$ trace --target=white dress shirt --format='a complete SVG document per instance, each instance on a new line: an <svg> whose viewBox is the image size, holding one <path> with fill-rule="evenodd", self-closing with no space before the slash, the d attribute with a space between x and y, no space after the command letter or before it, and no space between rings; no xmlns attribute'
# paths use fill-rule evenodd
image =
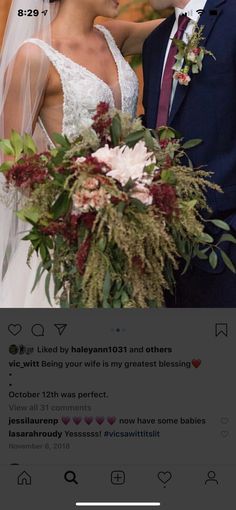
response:
<svg viewBox="0 0 236 510"><path fill-rule="evenodd" d="M183 41L187 42L187 35L192 35L194 28L194 23L198 22L200 15L201 14L196 11L200 9L204 10L205 5L207 0L190 0L187 5L183 8L175 8L176 19L171 32L169 41L166 50L165 58L163 67L162 80L169 51L172 41L178 29L178 20L180 15L185 14L189 17L191 21L189 23L184 33L183 37ZM170 105L170 109L171 109L178 81L174 79L173 82L171 98Z"/></svg>

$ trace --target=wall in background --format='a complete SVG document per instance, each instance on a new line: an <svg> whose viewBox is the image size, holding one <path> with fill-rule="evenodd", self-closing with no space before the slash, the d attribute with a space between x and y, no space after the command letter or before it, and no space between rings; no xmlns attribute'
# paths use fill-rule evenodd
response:
<svg viewBox="0 0 236 510"><path fill-rule="evenodd" d="M6 21L8 13L9 7L10 9L11 0L0 0L0 46L1 44L3 35Z"/></svg>

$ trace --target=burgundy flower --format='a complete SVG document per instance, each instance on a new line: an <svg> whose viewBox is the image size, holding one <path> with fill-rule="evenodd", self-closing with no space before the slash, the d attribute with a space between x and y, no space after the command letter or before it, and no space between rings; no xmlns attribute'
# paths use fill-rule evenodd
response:
<svg viewBox="0 0 236 510"><path fill-rule="evenodd" d="M160 146L163 150L164 149L168 146L169 142L169 139L163 139L159 141Z"/></svg>
<svg viewBox="0 0 236 510"><path fill-rule="evenodd" d="M51 236L49 235L54 236L58 234L62 234L62 232L64 228L64 222L58 221L52 221L50 224L45 227L41 227L41 232L46 235Z"/></svg>
<svg viewBox="0 0 236 510"><path fill-rule="evenodd" d="M120 198L119 198L116 196L112 195L111 198L111 202L113 205L117 205L121 202Z"/></svg>
<svg viewBox="0 0 236 510"><path fill-rule="evenodd" d="M154 184L150 187L150 191L153 197L153 203L160 211L168 216L172 215L177 209L177 200L176 191L174 187L168 184L164 183Z"/></svg>
<svg viewBox="0 0 236 510"><path fill-rule="evenodd" d="M64 219L60 219L56 221L52 221L47 227L43 227L41 228L41 232L46 235L52 236L61 235L71 244L77 243L78 233L78 219L79 219L78 215L72 214L66 220Z"/></svg>
<svg viewBox="0 0 236 510"><path fill-rule="evenodd" d="M92 212L87 212L89 213L84 213L80 215L80 219L88 230L91 230L93 226L93 224L96 218L96 213Z"/></svg>
<svg viewBox="0 0 236 510"><path fill-rule="evenodd" d="M76 265L80 274L82 275L83 274L85 270L85 266L89 252L91 244L91 236L87 236L85 240L81 243L79 250L77 251L76 258Z"/></svg>
<svg viewBox="0 0 236 510"><path fill-rule="evenodd" d="M111 169L103 162L101 162L96 158L92 156L87 156L83 162L83 166L86 165L88 166L90 172L93 174L104 174L104 171L108 171ZM100 179L98 180L102 183L109 181L106 177L102 175L98 176L96 175L96 179Z"/></svg>
<svg viewBox="0 0 236 510"><path fill-rule="evenodd" d="M97 109L96 113L93 118L93 123L92 127L100 137L102 143L106 143L108 139L109 133L109 129L112 123L112 119L109 115L109 104L105 102L100 102L97 107Z"/></svg>
<svg viewBox="0 0 236 510"><path fill-rule="evenodd" d="M12 184L17 187L23 189L33 189L35 184L41 184L45 182L47 178L48 174L48 170L41 158L39 154L35 154L31 156L23 155L21 162L15 163L9 170L6 175L6 179L8 184Z"/></svg>

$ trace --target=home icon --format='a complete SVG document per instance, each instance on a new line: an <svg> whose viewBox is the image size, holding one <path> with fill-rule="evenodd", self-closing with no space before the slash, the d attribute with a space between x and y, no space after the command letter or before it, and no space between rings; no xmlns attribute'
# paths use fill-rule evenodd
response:
<svg viewBox="0 0 236 510"><path fill-rule="evenodd" d="M24 471L18 476L17 480L17 484L20 485L31 485L31 476L25 471Z"/></svg>

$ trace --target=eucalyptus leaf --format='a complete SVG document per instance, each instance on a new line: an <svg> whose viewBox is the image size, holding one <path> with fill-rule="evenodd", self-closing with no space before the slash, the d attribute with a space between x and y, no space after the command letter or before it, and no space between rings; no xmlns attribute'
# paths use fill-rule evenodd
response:
<svg viewBox="0 0 236 510"><path fill-rule="evenodd" d="M208 220L212 223L219 228L226 231L230 231L230 226L225 222L219 219L214 219L212 220Z"/></svg>
<svg viewBox="0 0 236 510"><path fill-rule="evenodd" d="M213 237L208 234L204 232L203 232L200 237L199 242L204 243L213 243L214 240Z"/></svg>
<svg viewBox="0 0 236 510"><path fill-rule="evenodd" d="M204 250L197 250L196 254L197 258L198 258L202 260L207 260L208 258L208 257L205 252Z"/></svg>
<svg viewBox="0 0 236 510"><path fill-rule="evenodd" d="M209 262L212 268L215 269L217 267L218 261L218 257L217 253L213 250L212 250L209 256Z"/></svg>
<svg viewBox="0 0 236 510"><path fill-rule="evenodd" d="M48 271L48 272L45 279L45 290L46 296L51 307L52 307L52 305L50 295L50 289L51 275L51 271Z"/></svg>
<svg viewBox="0 0 236 510"><path fill-rule="evenodd" d="M182 147L185 151L185 149L189 149L197 146L202 143L202 140L200 139L194 139L190 140L186 142L182 145Z"/></svg>
<svg viewBox="0 0 236 510"><path fill-rule="evenodd" d="M233 235L229 234L224 234L220 237L219 242L219 243L224 242L231 242L235 244L236 244L236 239Z"/></svg>
<svg viewBox="0 0 236 510"><path fill-rule="evenodd" d="M220 252L223 260L228 269L235 274L236 272L236 271L235 267L233 263L227 254L221 249L220 248Z"/></svg>
<svg viewBox="0 0 236 510"><path fill-rule="evenodd" d="M42 261L41 261L37 269L34 282L33 286L31 290L31 294L33 292L41 278L41 277L45 270L44 266Z"/></svg>

